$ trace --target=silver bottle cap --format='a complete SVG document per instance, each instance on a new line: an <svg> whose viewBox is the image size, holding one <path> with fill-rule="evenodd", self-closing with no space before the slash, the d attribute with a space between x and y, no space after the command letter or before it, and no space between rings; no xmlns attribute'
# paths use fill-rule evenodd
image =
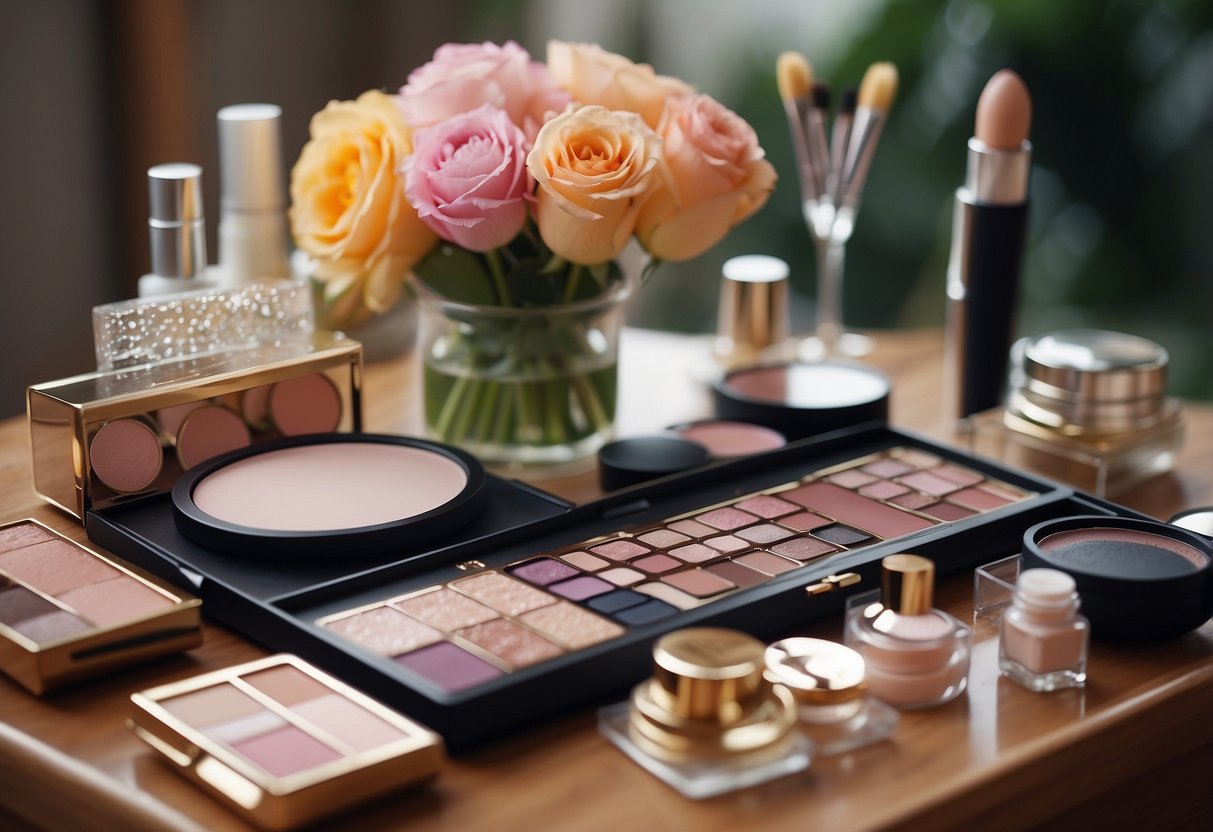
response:
<svg viewBox="0 0 1213 832"><path fill-rule="evenodd" d="M221 207L225 211L254 213L258 212L279 211L285 206L285 193L281 159L281 109L278 105L250 103L227 106L218 111L218 121L221 185Z"/></svg>
<svg viewBox="0 0 1213 832"><path fill-rule="evenodd" d="M166 163L148 169L149 207L149 238L151 253L151 272L162 277L175 278L189 278L204 272L207 264L201 166L189 163Z"/></svg>

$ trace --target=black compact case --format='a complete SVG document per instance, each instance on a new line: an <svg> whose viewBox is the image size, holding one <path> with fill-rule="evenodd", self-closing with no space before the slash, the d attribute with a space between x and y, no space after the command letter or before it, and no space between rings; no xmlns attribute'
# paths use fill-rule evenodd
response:
<svg viewBox="0 0 1213 832"><path fill-rule="evenodd" d="M488 476L485 482L485 508L466 526L418 550L361 558L356 552L332 551L330 559L291 563L249 560L212 551L181 534L175 526L169 494L89 512L85 521L90 539L201 596L210 615L272 649L296 653L432 727L457 751L570 710L620 696L650 672L652 640L676 628L709 625L736 628L766 639L784 635L808 621L841 610L846 595L878 587L880 559L907 550L931 558L945 574L1018 553L1025 528L1046 520L1078 514L1115 516L1132 513L1074 491L885 427L875 425L804 440L764 454L723 462L625 489L576 508L527 487ZM804 562L753 585L739 587L646 623L635 615L619 635L542 660L453 691L411 668L317 624L318 620L481 573L504 576L533 557L591 550L602 541L636 540L646 530L760 495L779 500L807 482L835 497L831 472L901 453L929 454L959 471L997 485L989 494L1016 492L1013 502L883 539L877 537ZM604 616L606 607L565 595L558 601ZM627 588L610 595L627 601Z"/></svg>

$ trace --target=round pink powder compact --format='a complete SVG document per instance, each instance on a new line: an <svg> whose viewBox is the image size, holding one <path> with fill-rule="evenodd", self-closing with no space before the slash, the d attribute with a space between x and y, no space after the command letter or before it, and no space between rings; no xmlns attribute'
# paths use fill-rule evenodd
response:
<svg viewBox="0 0 1213 832"><path fill-rule="evenodd" d="M120 493L132 493L140 491L150 486L160 472L163 461L162 447L155 431L146 423L138 419L128 418L108 422L95 433L89 445L89 458L92 470L97 479L114 491Z"/></svg>
<svg viewBox="0 0 1213 832"><path fill-rule="evenodd" d="M180 531L197 542L233 554L259 558L306 559L366 557L387 552L404 552L466 523L479 509L484 470L473 457L455 449L418 439L366 434L333 434L288 439L231 453L184 473L173 488L174 516Z"/></svg>

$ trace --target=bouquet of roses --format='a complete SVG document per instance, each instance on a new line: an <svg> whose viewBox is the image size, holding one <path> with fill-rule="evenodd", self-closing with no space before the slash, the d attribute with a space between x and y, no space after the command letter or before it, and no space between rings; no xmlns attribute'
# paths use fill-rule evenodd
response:
<svg viewBox="0 0 1213 832"><path fill-rule="evenodd" d="M688 259L704 252L764 204L777 179L750 125L712 98L675 79L591 45L551 41L545 67L516 44L442 45L431 61L415 70L395 97L371 90L354 101L334 101L312 118L311 136L291 174L291 227L297 246L311 257L326 303L339 319L386 311L399 297L406 275L416 274L419 293L431 292L459 304L515 309L552 307L595 298L621 278L614 262L633 238L656 262ZM449 385L426 407L430 428L442 438L466 443L496 438L547 443L598 429L614 408L580 373L552 365L543 372L566 375L564 389L490 391L483 382L485 368L530 360L523 352L567 364L579 333L555 330L542 334L515 322L511 331L477 335L465 328L458 349L470 363L465 383ZM558 413L543 397L569 398L578 411L531 425L526 412ZM484 417L484 400L492 395L494 412Z"/></svg>

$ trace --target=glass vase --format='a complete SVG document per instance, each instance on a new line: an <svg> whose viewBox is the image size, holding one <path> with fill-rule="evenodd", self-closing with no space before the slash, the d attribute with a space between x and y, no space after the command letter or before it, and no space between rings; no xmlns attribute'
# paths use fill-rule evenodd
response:
<svg viewBox="0 0 1213 832"><path fill-rule="evenodd" d="M615 415L619 332L630 287L625 279L612 280L600 295L566 304L523 307L480 305L451 300L418 281L413 284L420 312L420 351L423 370L424 416L429 437L463 448L493 467L517 467L569 463L596 452L612 435Z"/></svg>

